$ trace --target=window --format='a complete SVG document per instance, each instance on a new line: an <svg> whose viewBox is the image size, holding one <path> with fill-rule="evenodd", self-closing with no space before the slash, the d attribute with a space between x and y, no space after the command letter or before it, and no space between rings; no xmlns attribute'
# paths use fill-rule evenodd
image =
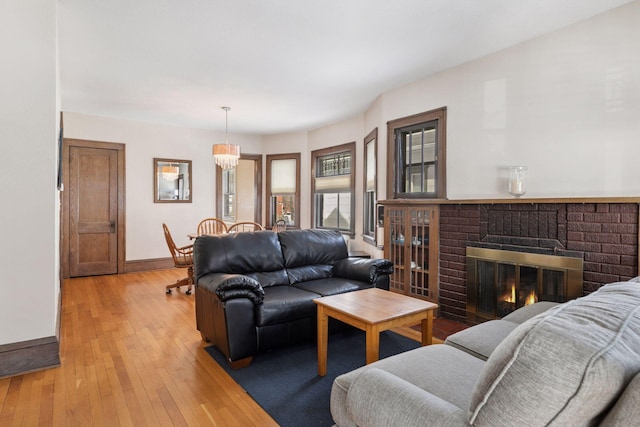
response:
<svg viewBox="0 0 640 427"><path fill-rule="evenodd" d="M269 223L267 227L271 228L277 220L284 219L288 227L299 228L300 226L299 216L300 204L300 153L294 153L290 154L267 155L267 193L269 197L269 201L267 205L267 216Z"/></svg>
<svg viewBox="0 0 640 427"><path fill-rule="evenodd" d="M352 168L355 164L355 141L344 145L318 150L312 152L312 191L314 195L312 203L313 221L314 227L318 228L333 229L353 235L354 231L353 211L355 206L354 195L354 182Z"/></svg>
<svg viewBox="0 0 640 427"><path fill-rule="evenodd" d="M222 170L222 197L223 195L222 204L223 209L222 212L222 219L226 221L236 221L236 215L234 207L235 203L236 183L236 169Z"/></svg>
<svg viewBox="0 0 640 427"><path fill-rule="evenodd" d="M363 201L364 205L363 214L364 212L363 227L363 241L376 245L376 209L375 209L377 193L377 181L376 177L377 173L377 127L364 138L364 199Z"/></svg>
<svg viewBox="0 0 640 427"><path fill-rule="evenodd" d="M388 180L388 194L392 194L394 198L446 198L445 168L446 164L445 154L446 132L446 107L388 122L388 176L393 179Z"/></svg>

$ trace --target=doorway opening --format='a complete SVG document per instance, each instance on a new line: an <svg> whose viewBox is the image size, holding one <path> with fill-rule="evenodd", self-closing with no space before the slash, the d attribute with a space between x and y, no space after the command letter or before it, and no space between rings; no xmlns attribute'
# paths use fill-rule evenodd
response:
<svg viewBox="0 0 640 427"><path fill-rule="evenodd" d="M238 165L232 169L224 171L216 166L216 217L223 220L229 225L238 222L254 222L262 224L262 155L241 154Z"/></svg>

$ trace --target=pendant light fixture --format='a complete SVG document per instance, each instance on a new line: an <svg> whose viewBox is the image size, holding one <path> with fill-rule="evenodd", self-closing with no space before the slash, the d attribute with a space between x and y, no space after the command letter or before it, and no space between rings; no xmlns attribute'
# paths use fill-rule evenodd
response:
<svg viewBox="0 0 640 427"><path fill-rule="evenodd" d="M225 112L226 119L225 134L225 144L214 144L212 151L216 164L224 170L233 168L237 166L240 155L240 147L237 145L229 144L228 139L228 112L231 107L221 107Z"/></svg>

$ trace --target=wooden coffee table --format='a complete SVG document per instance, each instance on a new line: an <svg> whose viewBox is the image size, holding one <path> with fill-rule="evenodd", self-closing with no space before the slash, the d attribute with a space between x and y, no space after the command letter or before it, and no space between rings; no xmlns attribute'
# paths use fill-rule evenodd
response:
<svg viewBox="0 0 640 427"><path fill-rule="evenodd" d="M366 332L366 364L371 363L379 359L379 333L389 329L401 326L408 326L422 323L422 345L428 345L432 343L433 312L439 305L377 288L363 290L313 299L317 306L318 376L326 376L327 366L328 318L331 317L358 328Z"/></svg>

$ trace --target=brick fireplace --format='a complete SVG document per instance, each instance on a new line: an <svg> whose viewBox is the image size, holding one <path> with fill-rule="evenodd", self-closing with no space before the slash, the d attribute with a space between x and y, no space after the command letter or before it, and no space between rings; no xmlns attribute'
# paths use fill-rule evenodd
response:
<svg viewBox="0 0 640 427"><path fill-rule="evenodd" d="M440 204L439 300L442 317L467 323L467 247L495 250L579 258L583 260L582 295L592 292L606 283L628 280L638 275L638 232L639 212L638 203L519 203L482 204Z"/></svg>

